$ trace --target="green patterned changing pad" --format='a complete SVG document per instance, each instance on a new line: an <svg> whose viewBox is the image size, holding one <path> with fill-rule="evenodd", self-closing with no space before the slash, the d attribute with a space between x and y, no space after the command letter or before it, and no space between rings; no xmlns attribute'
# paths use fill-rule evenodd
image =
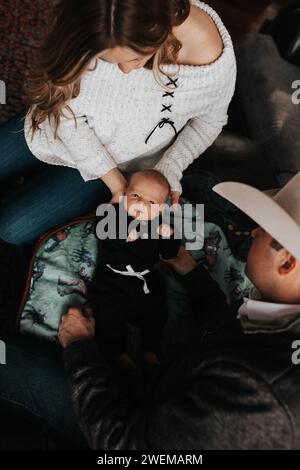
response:
<svg viewBox="0 0 300 470"><path fill-rule="evenodd" d="M19 322L20 332L34 334L52 340L57 340L57 333L61 317L71 305L84 303L88 284L93 277L97 255L98 240L95 235L95 220L91 219L74 223L58 230L41 243L35 254L31 269L30 278L19 314ZM211 276L217 281L227 297L229 302L247 295L252 287L245 274L245 263L234 258L227 242L225 235L217 225L210 223L205 223L204 230L204 243L203 248L192 252L193 256L203 263L208 264ZM168 298L169 321L166 329L171 342L182 340L185 335L184 329L188 327L189 309L185 290L173 275L162 271L160 275L164 276ZM191 207L189 216L193 221L196 217L196 211ZM203 240L203 235L199 233L199 237Z"/></svg>

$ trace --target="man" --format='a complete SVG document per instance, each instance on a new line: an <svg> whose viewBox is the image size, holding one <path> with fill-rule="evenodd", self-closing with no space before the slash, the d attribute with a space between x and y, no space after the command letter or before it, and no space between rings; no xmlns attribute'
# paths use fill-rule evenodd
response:
<svg viewBox="0 0 300 470"><path fill-rule="evenodd" d="M222 292L204 269L182 248L172 266L188 290L192 308L202 326L202 333L197 342L162 365L137 396L131 398L123 394L93 341L95 325L91 312L82 313L77 309L71 309L62 321L59 337L64 349L64 363L71 385L74 405L82 429L91 447L95 449L166 449L300 449L300 368L293 364L292 358L294 341L300 337L300 172L274 199L249 186L237 183L221 183L214 188L216 192L235 204L261 225L253 233L253 243L248 256L247 273L255 287L249 298L236 308L229 308Z"/></svg>

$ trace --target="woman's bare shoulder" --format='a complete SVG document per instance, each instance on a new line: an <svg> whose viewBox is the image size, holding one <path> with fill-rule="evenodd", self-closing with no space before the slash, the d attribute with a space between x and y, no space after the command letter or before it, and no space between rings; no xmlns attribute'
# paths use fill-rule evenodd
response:
<svg viewBox="0 0 300 470"><path fill-rule="evenodd" d="M179 26L175 32L175 36L182 42L183 46L178 55L178 63L186 65L208 65L216 61L221 56L224 47L223 42L217 27L214 21L207 13L195 6L192 6L191 13L189 17L183 25Z"/></svg>

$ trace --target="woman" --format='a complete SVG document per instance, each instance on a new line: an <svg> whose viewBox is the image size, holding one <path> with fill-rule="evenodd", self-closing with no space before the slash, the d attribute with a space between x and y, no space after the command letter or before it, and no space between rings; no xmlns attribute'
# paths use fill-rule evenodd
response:
<svg viewBox="0 0 300 470"><path fill-rule="evenodd" d="M0 238L15 244L31 243L43 232L54 226L91 211L100 203L111 199L116 201L126 185L125 173L138 169L154 167L163 173L171 184L174 203L178 201L181 190L180 181L184 170L213 143L227 121L227 110L234 91L236 72L235 58L231 39L219 17L208 5L196 0L61 0L57 8L55 22L44 49L40 72L32 82L29 91L31 105L25 120L24 132L20 115L0 127L0 183L18 175L29 173L30 176L22 186L8 194L3 202L0 218Z"/></svg>

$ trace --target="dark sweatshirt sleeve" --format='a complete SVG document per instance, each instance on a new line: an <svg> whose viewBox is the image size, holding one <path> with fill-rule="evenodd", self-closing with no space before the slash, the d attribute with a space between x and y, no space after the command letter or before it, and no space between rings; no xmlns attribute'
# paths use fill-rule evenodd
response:
<svg viewBox="0 0 300 470"><path fill-rule="evenodd" d="M166 238L160 237L159 242L159 251L162 258L167 260L176 257L178 252L181 245L181 241L180 239L176 239L173 234L170 238Z"/></svg>
<svg viewBox="0 0 300 470"><path fill-rule="evenodd" d="M228 306L226 297L216 281L211 276L205 267L199 264L193 271L183 276L178 276L179 280L183 283L187 291L191 308L195 316L202 321L205 322L216 316L219 316L221 311L223 318L225 314L232 316L234 309Z"/></svg>
<svg viewBox="0 0 300 470"><path fill-rule="evenodd" d="M270 391L269 385L237 365L216 360L199 362L199 366L184 384L183 377L178 376L178 381L182 386L175 390L171 387L168 396L165 392L159 403L151 402L143 406L123 396L118 387L114 382L109 368L98 351L93 341L83 341L71 344L64 352L65 367L70 380L75 408L81 427L92 449L103 450L192 450L215 449L286 449L291 445L292 435L289 420L284 410Z"/></svg>

